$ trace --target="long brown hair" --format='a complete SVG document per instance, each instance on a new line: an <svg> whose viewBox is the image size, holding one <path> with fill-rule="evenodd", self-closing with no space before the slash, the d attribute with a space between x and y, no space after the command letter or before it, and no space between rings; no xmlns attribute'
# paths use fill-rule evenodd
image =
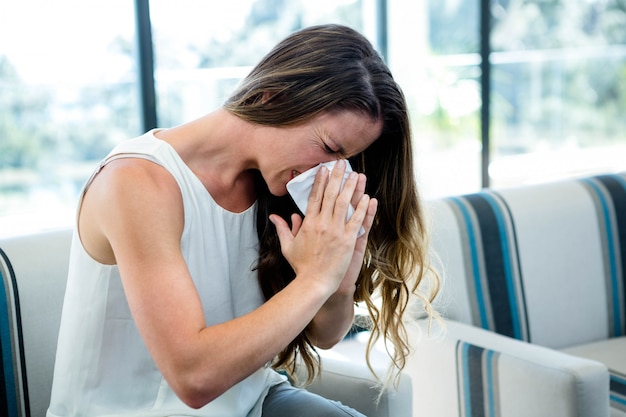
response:
<svg viewBox="0 0 626 417"><path fill-rule="evenodd" d="M381 337L395 347L390 354L397 369L403 369L410 351L403 319L411 296L417 294L429 314L433 314L430 303L438 290L437 274L427 274L430 270L427 257L426 228L414 175L410 127L405 98L385 63L366 38L348 27L337 25L324 25L303 29L289 36L268 53L243 81L223 107L247 121L264 125L287 126L305 121L323 112L342 109L360 112L376 120L384 120L381 136L363 152L351 158L350 162L355 171L365 173L368 179L366 192L379 200L379 208L369 236L366 254L353 300L366 304L371 318L368 357L373 343ZM289 196L278 197L270 194L259 174L257 184L257 228L260 244L257 267L258 279L267 300L294 280L295 274L282 254L276 230L268 219L269 214L276 213L289 221L290 214L299 211ZM306 366L310 381L318 371L320 361L304 330L276 359L273 366L293 372L299 354ZM425 276L435 277L435 285L430 285L430 294L422 295L419 285Z"/></svg>

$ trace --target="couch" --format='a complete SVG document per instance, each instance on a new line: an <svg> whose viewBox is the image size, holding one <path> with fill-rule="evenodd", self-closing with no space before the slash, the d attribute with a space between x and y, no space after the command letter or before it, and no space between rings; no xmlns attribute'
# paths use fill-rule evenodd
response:
<svg viewBox="0 0 626 417"><path fill-rule="evenodd" d="M68 259L72 233L69 228L0 239L0 417L44 417L49 403L54 360L68 265ZM377 382L361 362L337 357L325 357L323 375L311 388L353 407L371 417L409 417L411 413L411 384L408 376L404 376L398 388L390 390L377 402L378 393Z"/></svg>
<svg viewBox="0 0 626 417"><path fill-rule="evenodd" d="M323 377L308 388L350 405L372 417L439 417L515 416L586 417L626 416L626 174L609 174L443 198L426 202L432 230L433 252L440 260L435 264L443 279L443 287L435 303L446 325L434 326L430 334L425 334L426 322L418 315L411 334L414 350L397 389L391 389L376 404L376 383L363 363L364 335L351 336L329 351L322 352ZM3 279L0 308L3 378L0 384L0 416L42 416L47 408L70 240L70 230L61 230L0 240L0 273ZM373 353L374 368L382 375L388 362L382 348Z"/></svg>
<svg viewBox="0 0 626 417"><path fill-rule="evenodd" d="M438 266L445 283L435 304L446 320L446 329L429 337L414 338L416 352L407 371L412 376L414 416L506 416L593 417L626 416L626 173L593 176L443 198L429 203L432 227L433 250L439 258Z"/></svg>

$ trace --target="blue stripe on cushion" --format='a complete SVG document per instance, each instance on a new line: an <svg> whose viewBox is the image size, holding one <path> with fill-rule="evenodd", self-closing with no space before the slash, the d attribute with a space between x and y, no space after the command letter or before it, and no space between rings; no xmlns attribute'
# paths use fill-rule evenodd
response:
<svg viewBox="0 0 626 417"><path fill-rule="evenodd" d="M611 370L610 375L610 397L611 407L619 410L626 411L626 376L617 373Z"/></svg>
<svg viewBox="0 0 626 417"><path fill-rule="evenodd" d="M507 255L502 246L501 235L504 231L500 230L493 210L483 195L470 195L465 198L473 208L478 220L478 224L481 234L488 290L492 307L492 311L496 332L513 337L517 337L514 332L515 327L511 313L512 307L509 302L508 289L506 283L506 272L504 268L504 259Z"/></svg>
<svg viewBox="0 0 626 417"><path fill-rule="evenodd" d="M519 315L520 309L517 302L516 291L515 285L513 281L514 272L512 262L512 249L509 243L509 235L511 231L507 229L503 212L492 194L484 193L483 196L491 207L495 216L498 226L500 240L500 244L502 245L504 276L506 284L514 337L518 339L522 339L521 321ZM514 249L516 250L516 245ZM519 272L519 267L517 271Z"/></svg>
<svg viewBox="0 0 626 417"><path fill-rule="evenodd" d="M469 208L461 198L451 197L449 200L453 202L455 207L459 210L461 219L458 220L464 223L467 234L467 242L464 242L463 249L469 249L470 253L463 256L469 257L469 263L471 270L467 273L471 272L474 284L474 291L469 291L474 294L477 299L476 306L480 320L481 327L487 329L492 329L487 318L492 316L487 312L487 306L483 294L481 278L481 272L480 263L483 257L478 254L479 239L474 230L474 223L471 218Z"/></svg>
<svg viewBox="0 0 626 417"><path fill-rule="evenodd" d="M621 331L617 334L621 336L626 335L626 177L618 175L606 175L604 176L598 176L597 179L604 184L609 191L612 197L616 220L617 238L617 243L619 246L616 251L616 264L618 272L621 272L621 277L618 276L618 280L621 279L621 294L616 286L614 290L616 294L615 298L619 299L621 295L619 302L621 311Z"/></svg>
<svg viewBox="0 0 626 417"><path fill-rule="evenodd" d="M1 384L3 388L4 400L0 408L0 415L10 417L30 417L29 400L24 352L23 336L21 327L20 306L17 285L14 271L8 257L2 249L0 249L0 339L3 370L0 374L4 379ZM11 330L16 327L17 332Z"/></svg>
<svg viewBox="0 0 626 417"><path fill-rule="evenodd" d="M597 207L599 224L603 235L603 248L605 260L605 268L607 272L607 281L610 324L609 333L611 337L623 336L626 332L626 272L624 262L626 258L626 180L620 175L603 175L581 180L590 192Z"/></svg>
<svg viewBox="0 0 626 417"><path fill-rule="evenodd" d="M481 416L485 415L484 397L484 385L482 371L482 357L483 349L476 346L465 343L462 345L463 351L463 359L465 392L466 396L466 409L467 415L476 416Z"/></svg>
<svg viewBox="0 0 626 417"><path fill-rule="evenodd" d="M518 339L530 341L530 336L528 330L524 295L513 219L507 205L499 195L493 192L483 192L461 197L452 197L447 199L453 203L453 209L464 233L463 249L469 248L469 252L464 254L468 272L472 276L468 283L474 287L469 289L473 313L479 317L481 327Z"/></svg>
<svg viewBox="0 0 626 417"><path fill-rule="evenodd" d="M464 417L496 417L500 415L496 373L499 356L497 352L464 342L460 340L457 344L457 363L459 414Z"/></svg>
<svg viewBox="0 0 626 417"><path fill-rule="evenodd" d="M489 417L495 417L498 408L496 406L497 402L496 390L497 384L495 376L496 368L496 360L499 358L495 351L491 350L487 350L485 357L485 365L486 383L488 388L487 393L486 399L488 407L489 413Z"/></svg>
<svg viewBox="0 0 626 417"><path fill-rule="evenodd" d="M17 410L15 386L15 377L12 358L13 358L9 317L11 313L8 305L6 284L7 285L8 281L0 269L0 278L3 280L0 283L0 357L2 365L2 372L0 372L0 415L13 416L17 416Z"/></svg>

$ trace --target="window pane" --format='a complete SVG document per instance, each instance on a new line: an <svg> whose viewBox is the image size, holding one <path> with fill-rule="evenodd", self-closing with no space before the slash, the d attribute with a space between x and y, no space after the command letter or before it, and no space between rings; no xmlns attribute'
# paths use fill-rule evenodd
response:
<svg viewBox="0 0 626 417"><path fill-rule="evenodd" d="M122 0L61 0L53 2L41 0L2 1L0 8L0 153L0 234L6 235L31 229L70 223L73 217L78 193L97 161L106 155L113 142L139 133L134 64L134 21L132 4Z"/></svg>
<svg viewBox="0 0 626 417"><path fill-rule="evenodd" d="M441 1L418 1L388 0L389 10L389 47L389 65L405 94L408 101L414 136L414 148L418 179L424 197L429 198L474 191L480 189L480 158L481 154L480 133L480 74L478 2L449 0Z"/></svg>
<svg viewBox="0 0 626 417"><path fill-rule="evenodd" d="M495 23L491 41L495 51L492 55L492 129L493 157L490 169L492 184L497 187L528 182L542 181L569 176L624 169L624 156L626 152L626 47L626 9L623 2L615 0L559 1L500 2L493 9Z"/></svg>
<svg viewBox="0 0 626 417"><path fill-rule="evenodd" d="M372 1L350 0L337 1L329 0L243 0L235 2L221 2L218 8L215 3L202 0L186 0L174 2L170 0L153 0L150 7L153 31L157 92L158 124L162 126L176 125L200 116L220 106L224 100L234 89L241 78L277 43L288 34L300 28L321 23L343 23L365 32L376 33L372 28L373 10L368 4Z"/></svg>

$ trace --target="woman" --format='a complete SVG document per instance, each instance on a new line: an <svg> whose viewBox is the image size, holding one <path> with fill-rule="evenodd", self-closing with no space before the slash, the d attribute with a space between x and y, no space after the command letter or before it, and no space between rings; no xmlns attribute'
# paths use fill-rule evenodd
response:
<svg viewBox="0 0 626 417"><path fill-rule="evenodd" d="M400 370L409 351L402 322L409 295L415 291L427 267L423 223L412 170L410 135L405 101L386 66L365 38L347 27L330 25L307 28L286 38L259 63L223 107L187 124L168 129L157 129L116 146L87 184L80 203L61 327L49 417L117 415L290 416L296 411L325 416L361 414L292 386L275 369L293 370L296 354L302 355L311 376L318 370L313 347L330 348L344 337L353 322L354 302L364 301L372 314L372 340L381 336L394 344L394 361ZM348 158L355 171L342 186L346 163L340 160L331 172L320 168L303 218L287 195L286 182L321 163ZM372 295L381 294L381 306L377 308ZM355 211L346 222L349 204Z"/></svg>

